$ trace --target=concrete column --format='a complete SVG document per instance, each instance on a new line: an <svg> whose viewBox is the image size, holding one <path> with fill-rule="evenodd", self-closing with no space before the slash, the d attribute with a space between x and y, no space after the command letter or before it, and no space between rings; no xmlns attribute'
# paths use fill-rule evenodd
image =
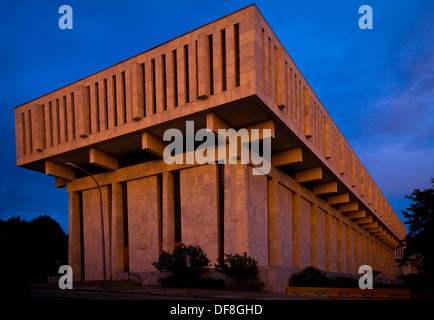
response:
<svg viewBox="0 0 434 320"><path fill-rule="evenodd" d="M386 274L388 278L392 278L392 274L390 274L390 265L391 260L389 260L390 255L389 254L388 249L385 245L383 248L383 254L382 258L383 264L383 269L384 269Z"/></svg>
<svg viewBox="0 0 434 320"><path fill-rule="evenodd" d="M381 258L381 252L382 248L381 244L377 239L377 265L379 270L382 271L383 271L382 263Z"/></svg>
<svg viewBox="0 0 434 320"><path fill-rule="evenodd" d="M83 222L84 244L84 252L86 280L103 280L103 264L101 226L100 205L100 200L98 188L95 188L83 191ZM110 238L111 229L110 231L111 209L111 196L110 187L104 186L102 188L104 232L104 237L106 269L106 273L107 279L110 279L110 274L111 268L110 259L111 245Z"/></svg>
<svg viewBox="0 0 434 320"><path fill-rule="evenodd" d="M326 213L325 216L325 263L326 271L334 271L333 268L333 263L332 240L331 227L332 221L331 223L332 218L330 213Z"/></svg>
<svg viewBox="0 0 434 320"><path fill-rule="evenodd" d="M384 269L388 278L391 278L391 275L389 273L389 268L390 264L388 250L386 246L384 246L382 252L383 269Z"/></svg>
<svg viewBox="0 0 434 320"><path fill-rule="evenodd" d="M267 201L267 177L263 175L253 175L251 166L247 165L248 183L247 203L248 205L247 215L248 227L248 238L251 256L258 261L258 266L268 266L268 246L267 242L268 238L268 224Z"/></svg>
<svg viewBox="0 0 434 320"><path fill-rule="evenodd" d="M268 261L268 265L280 265L281 263L280 241L279 224L279 210L277 196L277 191L278 183L276 179L269 179L268 182L268 248L269 254Z"/></svg>
<svg viewBox="0 0 434 320"><path fill-rule="evenodd" d="M379 243L378 257L379 261L379 269L381 272L381 277L383 278L387 277L386 274L385 266L388 264L386 262L385 264L383 252L384 248L382 243Z"/></svg>
<svg viewBox="0 0 434 320"><path fill-rule="evenodd" d="M364 264L365 256L365 244L364 246L365 237L361 232L360 235L360 257L359 266ZM356 271L358 271L357 269Z"/></svg>
<svg viewBox="0 0 434 320"><path fill-rule="evenodd" d="M72 267L73 273L75 275L82 274L84 270L81 270L81 240L80 219L80 215L79 192L70 192L69 195L69 214L68 249L68 265Z"/></svg>
<svg viewBox="0 0 434 320"><path fill-rule="evenodd" d="M345 242L346 236L346 225L341 222L343 221L339 220L336 220L336 228L337 246L337 250L336 254L337 258L337 271L343 273L347 272L346 271L346 262L345 264L346 258Z"/></svg>
<svg viewBox="0 0 434 320"><path fill-rule="evenodd" d="M199 245L206 254L212 263L215 263L218 256L219 241L218 232L218 199L217 188L218 164L210 164L186 169L180 171L181 212L182 240L185 244Z"/></svg>
<svg viewBox="0 0 434 320"><path fill-rule="evenodd" d="M356 273L354 265L355 251L355 242L354 229L351 228L351 226L347 226L347 273L352 274Z"/></svg>
<svg viewBox="0 0 434 320"><path fill-rule="evenodd" d="M169 172L163 172L162 182L163 184L163 191L162 198L163 196L162 217L162 250L170 252L174 250L175 234L174 192L173 178L173 174Z"/></svg>
<svg viewBox="0 0 434 320"><path fill-rule="evenodd" d="M362 265L361 262L362 253L361 244L362 235L356 230L355 232L354 230L355 240L354 245L355 255L354 268L353 273L357 273L359 267Z"/></svg>
<svg viewBox="0 0 434 320"><path fill-rule="evenodd" d="M372 243L372 266L374 270L378 270L377 261L377 256L376 258L377 250L377 246L375 238L373 236Z"/></svg>
<svg viewBox="0 0 434 320"><path fill-rule="evenodd" d="M389 265L389 271L390 277L394 279L395 277L395 272L394 274L395 268L395 263L394 250L390 249L388 251L389 261L388 259Z"/></svg>
<svg viewBox="0 0 434 320"><path fill-rule="evenodd" d="M120 183L112 183L112 217L111 222L112 228L111 241L112 239L111 248L111 262L112 260L111 269L112 279L119 279L119 274L124 272L123 263L124 259L123 255L124 241L123 209L122 186Z"/></svg>
<svg viewBox="0 0 434 320"><path fill-rule="evenodd" d="M302 255L301 230L301 222L300 216L301 212L300 203L301 199L300 194L294 193L292 197L292 225L293 247L293 267L298 268L303 268L302 261Z"/></svg>
<svg viewBox="0 0 434 320"><path fill-rule="evenodd" d="M311 207L312 203L301 196L300 203L300 219L301 241L302 265L302 267L306 267L311 265Z"/></svg>
<svg viewBox="0 0 434 320"><path fill-rule="evenodd" d="M324 270L326 270L326 252L325 245L326 247L325 226L325 222L326 212L320 208L317 207L317 211L318 239L318 247L319 265L319 269Z"/></svg>
<svg viewBox="0 0 434 320"><path fill-rule="evenodd" d="M242 164L234 164L225 166L225 221L224 244L226 253L241 253L245 252L258 261L258 266L264 266L268 265L268 224L267 201L267 176L256 176L252 175L252 167Z"/></svg>
<svg viewBox="0 0 434 320"><path fill-rule="evenodd" d="M318 236L319 232L318 223L318 208L316 204L312 204L311 207L311 265L317 268L320 268L319 257L319 241Z"/></svg>
<svg viewBox="0 0 434 320"><path fill-rule="evenodd" d="M373 250L374 254L373 253L374 261L374 270L378 270L379 269L378 258L378 243L376 239L374 237L374 246Z"/></svg>
<svg viewBox="0 0 434 320"><path fill-rule="evenodd" d="M134 273L148 271L156 271L151 262L157 261L159 256L159 234L158 187L158 180L156 175L144 178L127 181L128 197L128 220L129 242L129 270Z"/></svg>
<svg viewBox="0 0 434 320"><path fill-rule="evenodd" d="M224 164L224 180L225 182L224 193L224 243L225 253L236 253L236 214L235 210L236 202L236 198L237 194L235 188L235 165Z"/></svg>
<svg viewBox="0 0 434 320"><path fill-rule="evenodd" d="M368 236L367 243L367 259L368 263L367 264L373 268L374 267L373 262L373 241L371 237L372 236Z"/></svg>
<svg viewBox="0 0 434 320"><path fill-rule="evenodd" d="M269 246L268 250L269 254L269 265L284 266L292 266L292 256L291 219L292 192L278 183L276 179L268 180L268 228Z"/></svg>
<svg viewBox="0 0 434 320"><path fill-rule="evenodd" d="M395 259L394 254L394 250L390 249L389 249L387 253L388 253L389 258L388 263L389 261L389 270L390 278L395 279L395 263L396 263L394 259Z"/></svg>

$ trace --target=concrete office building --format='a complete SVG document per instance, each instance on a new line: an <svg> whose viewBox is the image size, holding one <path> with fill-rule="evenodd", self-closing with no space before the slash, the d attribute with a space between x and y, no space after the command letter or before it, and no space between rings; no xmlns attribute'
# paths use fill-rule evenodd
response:
<svg viewBox="0 0 434 320"><path fill-rule="evenodd" d="M69 262L74 272L86 280L102 279L102 250L99 194L94 181L88 176L65 165L70 162L90 171L102 187L107 275L108 279L124 279L128 271L141 275L143 283L156 283L159 275L151 264L162 250L170 251L180 243L200 245L213 263L224 253L247 253L258 261L266 290L282 292L292 272L310 265L329 272L357 275L359 266L368 264L384 278L394 278L394 254L406 232L404 226L254 4L69 85L15 108L17 159L18 166L54 176L56 187L65 187L69 197ZM175 128L185 132L186 120L194 121L195 130L205 128L216 133L221 128L271 129L272 168L267 175L253 175L251 164L200 164L196 163L166 164L162 155L167 142L162 139L166 129Z"/></svg>

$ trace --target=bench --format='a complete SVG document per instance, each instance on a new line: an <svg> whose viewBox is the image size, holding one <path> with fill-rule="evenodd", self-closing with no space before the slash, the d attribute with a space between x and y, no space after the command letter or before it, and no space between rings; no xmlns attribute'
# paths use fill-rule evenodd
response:
<svg viewBox="0 0 434 320"><path fill-rule="evenodd" d="M286 290L287 295L299 296L340 297L363 298L378 298L407 299L411 299L411 289L399 289L377 288L371 289L349 288L342 288L320 287L292 287L288 286Z"/></svg>

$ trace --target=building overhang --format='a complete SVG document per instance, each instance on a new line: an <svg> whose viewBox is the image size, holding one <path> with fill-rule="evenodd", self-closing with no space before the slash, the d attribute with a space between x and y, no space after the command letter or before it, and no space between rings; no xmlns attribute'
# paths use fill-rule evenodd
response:
<svg viewBox="0 0 434 320"><path fill-rule="evenodd" d="M256 7L252 5L88 77L15 108L17 166L55 176L57 187L73 185L75 179L87 179L72 174L66 163L71 162L79 166L89 168L97 175L107 175L128 165L161 160L164 146L163 136L166 130L175 128L185 133L187 120L194 121L195 130L204 129L215 130L221 123L234 129L247 128L268 128L274 130L271 145L273 169L284 173L392 248L399 247L399 241L405 237L405 228L355 153Z"/></svg>

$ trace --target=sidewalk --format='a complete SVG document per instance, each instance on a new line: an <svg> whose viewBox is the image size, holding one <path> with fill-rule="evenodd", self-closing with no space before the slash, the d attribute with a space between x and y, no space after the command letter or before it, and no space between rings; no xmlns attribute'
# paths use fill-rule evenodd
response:
<svg viewBox="0 0 434 320"><path fill-rule="evenodd" d="M164 295L189 297L218 300L288 300L291 298L283 294L272 293L251 291L240 291L217 289L191 288L189 290L186 288L179 288L156 286L142 286L144 287L124 290L123 292L158 295Z"/></svg>
<svg viewBox="0 0 434 320"><path fill-rule="evenodd" d="M100 291L124 293L152 295L171 296L177 296L185 298L191 297L192 298L219 300L297 300L328 299L326 298L322 298L298 296L288 296L284 294L256 291L239 291L222 289L186 288L167 287L156 285L140 285L125 281L109 281L109 289L102 289L102 284L99 280L95 282L81 283L74 283L73 290L92 291ZM59 290L57 283L35 283L30 284L30 288Z"/></svg>
<svg viewBox="0 0 434 320"><path fill-rule="evenodd" d="M240 291L225 289L186 288L170 287L166 287L159 285L142 285L129 281L109 281L109 289L102 289L102 281L90 281L88 282L75 282L73 286L73 291L88 291L135 294L140 294L154 296L158 296L179 297L183 299L190 298L216 300L360 300L374 300L405 301L400 299L363 298L339 297L311 296L296 296L276 293L257 291ZM42 289L60 290L57 283L31 283L29 288ZM419 299L423 300L428 299L432 300L434 298L433 294L412 296L412 300Z"/></svg>

